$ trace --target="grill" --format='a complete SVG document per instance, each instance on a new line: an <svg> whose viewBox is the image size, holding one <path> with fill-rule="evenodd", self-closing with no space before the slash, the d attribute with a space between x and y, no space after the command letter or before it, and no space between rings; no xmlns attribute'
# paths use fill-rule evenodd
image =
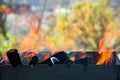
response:
<svg viewBox="0 0 120 80"><path fill-rule="evenodd" d="M79 64L73 65L70 67L65 66L67 65L59 64L55 65L51 67L47 66L49 65L44 65L38 64L33 68L32 68L28 66L18 66L15 68L14 68L11 66L0 66L0 80L42 80L40 79L45 80L120 80L120 66L118 65L113 65L103 66L89 65L88 64L87 69L85 72L84 67L84 66Z"/></svg>
<svg viewBox="0 0 120 80"><path fill-rule="evenodd" d="M18 52L17 53L16 49L14 54L8 53L6 54L10 56L8 57L10 60L12 56L12 60L10 61L11 65L1 65L0 68L0 80L41 80L39 79L46 80L120 80L120 61L117 55L119 53L114 51L115 54L112 57L112 63L107 65L103 64L104 65L96 65L96 63L98 60L98 59L100 56L97 51L87 51L84 53L88 56L87 57L78 59L83 55L83 52L77 51L72 51L68 53L70 54L65 54L67 53L63 51L55 53L54 55L50 55L52 54L48 52L39 52L42 54L34 54L33 59L32 57L30 61L29 59L30 64L34 64L34 67L29 66L29 64L27 65L19 65L16 61L15 63L18 65L12 65L14 61L14 59L17 61L17 59L19 60L19 58L16 58L13 59L13 57L15 57ZM71 62L70 57L74 56L76 60ZM20 56L20 58L22 58L24 57L26 53ZM45 54L47 57L47 59L45 59ZM41 60L41 62L36 62L39 60ZM12 50L12 53L15 51L13 50ZM33 55L33 52L29 52L32 53ZM35 61L35 65L34 62L34 60Z"/></svg>

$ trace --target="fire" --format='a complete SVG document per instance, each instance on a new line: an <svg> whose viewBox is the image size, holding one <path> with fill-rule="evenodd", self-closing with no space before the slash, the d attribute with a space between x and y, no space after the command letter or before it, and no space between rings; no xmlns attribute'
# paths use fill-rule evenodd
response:
<svg viewBox="0 0 120 80"><path fill-rule="evenodd" d="M2 56L3 63L7 65L8 63L9 65L9 63L6 53L3 53Z"/></svg>
<svg viewBox="0 0 120 80"><path fill-rule="evenodd" d="M78 58L81 59L86 58L88 56L86 55L88 54L84 53ZM76 61L76 60L75 56L73 56L69 58L72 62Z"/></svg>
<svg viewBox="0 0 120 80"><path fill-rule="evenodd" d="M73 54L69 59L73 62L77 60L82 59L87 57L87 54L81 51L76 51L78 52L72 52Z"/></svg>
<svg viewBox="0 0 120 80"><path fill-rule="evenodd" d="M47 55L45 55L41 61L41 62L49 58L51 55L49 52Z"/></svg>
<svg viewBox="0 0 120 80"><path fill-rule="evenodd" d="M70 40L66 41L68 42L64 44L65 45L61 47L53 46L52 45L52 44L47 37L42 37L41 35L41 31L38 20L37 18L33 16L31 20L30 19L31 27L30 32L27 36L23 37L23 38L20 43L19 46L19 48L20 52L31 51L35 50L33 51L39 51L39 50L44 48L47 47L51 49L52 51L50 52L55 53L57 51L66 50L70 50L72 45L72 43L73 45L75 41L72 37L72 35L67 36L70 37Z"/></svg>
<svg viewBox="0 0 120 80"><path fill-rule="evenodd" d="M80 57L80 59L86 58L87 56L86 52L85 54L84 52Z"/></svg>
<svg viewBox="0 0 120 80"><path fill-rule="evenodd" d="M7 58L7 57L6 53L3 53L2 56L3 59Z"/></svg>
<svg viewBox="0 0 120 80"><path fill-rule="evenodd" d="M29 53L24 56L24 60L28 60L37 54L34 52L27 52Z"/></svg>
<svg viewBox="0 0 120 80"><path fill-rule="evenodd" d="M75 56L73 56L69 58L73 63L76 59Z"/></svg>
<svg viewBox="0 0 120 80"><path fill-rule="evenodd" d="M41 36L40 32L41 34L40 30L41 32L40 27L39 25L36 17L32 17L31 22L30 20L31 26L30 33L22 39L21 43L20 41L19 49L21 52L35 50L33 51L38 51L39 49L43 47L48 46L48 44L46 40L42 40L41 37Z"/></svg>
<svg viewBox="0 0 120 80"><path fill-rule="evenodd" d="M114 52L112 49L106 48L103 52L102 51L99 59L97 63L97 65L108 64L112 64L112 60Z"/></svg>
<svg viewBox="0 0 120 80"><path fill-rule="evenodd" d="M114 30L113 31L106 33L104 37L99 41L99 49L100 57L97 63L97 65L107 64L111 64L112 63L112 59L114 54L114 49L110 47L106 47L105 44L104 46L105 42L108 42L116 40L119 36L120 38L120 31Z"/></svg>
<svg viewBox="0 0 120 80"><path fill-rule="evenodd" d="M58 43L60 43L63 44L64 42L64 46L59 46L59 44L58 45L56 39L55 42L53 37L53 42L56 43L56 47L55 44L53 45L54 44L47 39L51 39L52 38L41 37L41 28L38 21L37 17L32 17L32 19L30 21L31 25L31 29L29 34L23 38L20 44L19 49L21 52L35 50L33 51L38 51L43 48L47 47L51 49L53 51L50 51L54 54L57 51L65 50L69 50L71 49L73 44L74 44L76 40L74 39L73 35L76 35L74 34L70 34L65 38L67 38L71 39L65 42L64 41L66 40L62 39L64 40ZM115 40L119 37L120 37L120 31L116 30L111 30L113 31L106 32L105 36L100 40L99 45L99 49L100 57L97 63L96 63L97 65L106 64L110 64L111 62L112 57L114 53L114 49L110 47L107 47L105 46L106 42L114 41ZM76 60L75 57L71 57L70 59L71 61L75 61ZM87 56L84 54L79 58L84 58ZM49 57L47 56L44 58L46 59ZM61 41L61 38L60 39Z"/></svg>

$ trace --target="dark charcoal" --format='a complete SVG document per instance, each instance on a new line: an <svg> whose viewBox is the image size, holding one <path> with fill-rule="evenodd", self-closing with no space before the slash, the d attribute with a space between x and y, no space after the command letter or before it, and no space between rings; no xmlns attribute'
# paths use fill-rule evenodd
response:
<svg viewBox="0 0 120 80"><path fill-rule="evenodd" d="M6 54L9 60L11 65L14 67L18 66L16 65L21 65L22 64L20 59L19 54L17 49L10 49Z"/></svg>
<svg viewBox="0 0 120 80"><path fill-rule="evenodd" d="M85 57L87 58L83 58L75 61L75 64L79 64L88 65L90 61L90 57Z"/></svg>
<svg viewBox="0 0 120 80"><path fill-rule="evenodd" d="M38 57L37 56L33 56L29 64L30 65L36 66L34 65L36 65L38 61Z"/></svg>
<svg viewBox="0 0 120 80"><path fill-rule="evenodd" d="M82 58L80 59L75 61L75 64L82 64L84 67L84 71L87 71L87 66L90 62L91 61L90 57L86 56L88 57Z"/></svg>
<svg viewBox="0 0 120 80"><path fill-rule="evenodd" d="M112 64L119 65L120 65L120 61L117 55L118 54L115 50L113 56L112 60Z"/></svg>
<svg viewBox="0 0 120 80"><path fill-rule="evenodd" d="M90 58L89 64L96 64L100 56L98 52L99 51L87 51L85 52Z"/></svg>
<svg viewBox="0 0 120 80"><path fill-rule="evenodd" d="M52 56L46 60L40 63L43 64L49 64L47 65L52 66L54 64L64 64L68 62L69 60L69 59L66 52L62 51L57 53L56 53Z"/></svg>

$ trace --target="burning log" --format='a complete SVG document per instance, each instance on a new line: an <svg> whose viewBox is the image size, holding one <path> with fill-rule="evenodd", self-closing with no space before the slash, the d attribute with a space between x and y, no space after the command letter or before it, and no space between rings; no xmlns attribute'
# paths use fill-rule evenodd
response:
<svg viewBox="0 0 120 80"><path fill-rule="evenodd" d="M76 64L82 64L86 65L90 63L91 59L88 55L88 54L85 53L81 51L71 51L68 55L71 61ZM73 59L74 58L76 59Z"/></svg>
<svg viewBox="0 0 120 80"><path fill-rule="evenodd" d="M20 65L22 60L22 64L27 65L31 65L36 66L34 65L38 63L43 64L49 64L47 65L51 66L55 64L66 64L68 67L72 65L73 64L84 64L82 65L87 66L89 64L105 65L111 65L109 64L113 65L120 64L120 61L118 57L117 58L117 53L119 52L113 51L105 51L101 52L101 54L97 51L84 51L86 52L78 51L72 51L68 54L65 52L64 51L58 52L53 55L52 56L51 52L41 52L37 53L33 52L25 52L20 55L21 59L21 62L20 60L18 52L16 49L13 49L9 50L6 54L6 55L5 59L9 59L11 66L12 64L15 68L19 63ZM1 61L3 61L1 57L0 63L1 65Z"/></svg>
<svg viewBox="0 0 120 80"><path fill-rule="evenodd" d="M39 61L39 63L40 63L46 60L52 56L52 53L50 52L45 51L47 52L38 52L37 56Z"/></svg>
<svg viewBox="0 0 120 80"><path fill-rule="evenodd" d="M6 54L9 60L10 64L14 67L18 66L16 65L21 65L22 64L20 59L19 54L17 49L10 49L9 52L8 50Z"/></svg>
<svg viewBox="0 0 120 80"><path fill-rule="evenodd" d="M63 51L59 52L56 53L52 56L46 60L40 63L43 64L49 64L47 65L51 66L55 64L64 64L68 62L69 60L69 59L66 52Z"/></svg>
<svg viewBox="0 0 120 80"><path fill-rule="evenodd" d="M98 62L102 60L103 59L105 59L109 61L107 63L103 63L103 62L100 64L99 65L106 65L104 64L108 65L106 64L111 65L109 64L113 65L120 64L120 61L117 55L119 53L115 51L111 51L109 52L103 51L101 54L97 51L84 51L86 52L78 51L71 51L68 55L68 56L73 63L74 65L74 63L77 64L97 64L98 65ZM109 54L109 53L111 53L110 57Z"/></svg>
<svg viewBox="0 0 120 80"><path fill-rule="evenodd" d="M83 52L79 51L70 51L68 55L68 56L72 62L73 62L79 59L80 55L81 56Z"/></svg>
<svg viewBox="0 0 120 80"><path fill-rule="evenodd" d="M29 64L32 68L36 65L38 61L38 57L37 56L33 56Z"/></svg>
<svg viewBox="0 0 120 80"><path fill-rule="evenodd" d="M80 64L79 61L79 60L81 57L81 56L85 58L87 56L85 55L86 56L82 55L85 54L81 51L70 51L68 55L69 58L71 62L69 62L69 66L73 64ZM81 61L81 60L80 59L80 61Z"/></svg>
<svg viewBox="0 0 120 80"><path fill-rule="evenodd" d="M84 67L85 72L87 69L87 65L90 63L91 59L87 54L81 51L72 51L67 55L71 58L70 59L73 63L74 64L82 64ZM75 58L74 60L72 59Z"/></svg>
<svg viewBox="0 0 120 80"><path fill-rule="evenodd" d="M20 56L21 60L23 65L29 65L29 63L32 57L36 55L36 53L34 52L23 52Z"/></svg>

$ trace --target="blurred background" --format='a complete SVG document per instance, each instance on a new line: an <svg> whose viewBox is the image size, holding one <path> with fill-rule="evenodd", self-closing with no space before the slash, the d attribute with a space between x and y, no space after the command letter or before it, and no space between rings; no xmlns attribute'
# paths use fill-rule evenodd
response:
<svg viewBox="0 0 120 80"><path fill-rule="evenodd" d="M9 49L13 48L17 48L20 52L29 51L56 51L63 50L67 51L72 50L98 50L100 45L99 43L101 39L105 36L104 40L101 44L109 48L114 48L115 50L119 50L120 48L120 0L0 0L0 53L3 53Z"/></svg>

